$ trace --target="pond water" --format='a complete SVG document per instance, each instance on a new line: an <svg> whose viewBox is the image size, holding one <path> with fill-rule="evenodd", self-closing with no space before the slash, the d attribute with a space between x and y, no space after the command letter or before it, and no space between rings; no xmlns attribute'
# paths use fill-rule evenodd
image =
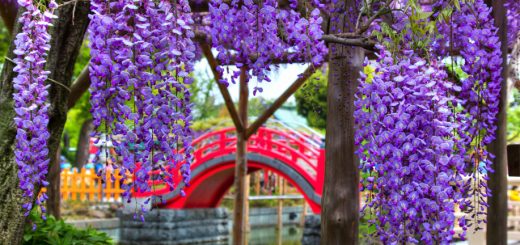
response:
<svg viewBox="0 0 520 245"><path fill-rule="evenodd" d="M300 245L301 243L303 229L298 226L284 226L280 233L273 225L269 227L256 227L252 228L249 237L249 241L248 245Z"/></svg>
<svg viewBox="0 0 520 245"><path fill-rule="evenodd" d="M274 226L260 227L253 227L248 235L248 245L301 245L301 241L303 233L303 229L299 226L289 225L285 225L282 229L280 233ZM115 229L100 229L104 232L111 236L116 244L119 240L119 229L117 228ZM229 244L232 244L230 238Z"/></svg>

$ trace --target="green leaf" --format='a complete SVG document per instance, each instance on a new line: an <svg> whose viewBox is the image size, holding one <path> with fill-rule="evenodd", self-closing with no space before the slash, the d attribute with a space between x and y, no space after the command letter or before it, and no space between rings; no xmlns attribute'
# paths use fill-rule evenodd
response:
<svg viewBox="0 0 520 245"><path fill-rule="evenodd" d="M32 237L32 234L24 234L23 239L25 242L26 242L32 239L33 235Z"/></svg>
<svg viewBox="0 0 520 245"><path fill-rule="evenodd" d="M419 20L423 20L429 18L431 15L432 17L433 12L418 12L417 15L417 19Z"/></svg>
<svg viewBox="0 0 520 245"><path fill-rule="evenodd" d="M454 0L454 4L457 10L460 11L461 9L460 3L459 0Z"/></svg>

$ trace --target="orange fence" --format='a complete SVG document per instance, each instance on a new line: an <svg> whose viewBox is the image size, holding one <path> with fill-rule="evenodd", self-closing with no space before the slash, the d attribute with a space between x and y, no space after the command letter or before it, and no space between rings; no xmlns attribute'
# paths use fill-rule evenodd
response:
<svg viewBox="0 0 520 245"><path fill-rule="evenodd" d="M111 171L106 171L106 181L104 185L102 183L102 179L91 169L82 168L79 172L75 169L63 169L61 172L61 176L60 191L62 200L76 200L98 202L104 202L121 201L121 195L123 191L120 187L121 176L119 176L119 169L114 170L113 179L111 177Z"/></svg>

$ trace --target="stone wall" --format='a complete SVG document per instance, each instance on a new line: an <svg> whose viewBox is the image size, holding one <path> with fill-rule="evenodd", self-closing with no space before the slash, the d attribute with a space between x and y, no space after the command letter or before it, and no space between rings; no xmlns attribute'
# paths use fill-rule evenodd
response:
<svg viewBox="0 0 520 245"><path fill-rule="evenodd" d="M308 215L305 219L304 229L303 234L302 241L302 245L319 245L320 243L321 231L321 219L320 215Z"/></svg>
<svg viewBox="0 0 520 245"><path fill-rule="evenodd" d="M141 219L135 220L132 213L120 213L120 239L119 244L124 245L160 245L195 244L227 244L230 237L230 228L229 213L226 209L219 208L215 209L200 209L168 210L164 209L151 211L144 215L146 222L141 222Z"/></svg>

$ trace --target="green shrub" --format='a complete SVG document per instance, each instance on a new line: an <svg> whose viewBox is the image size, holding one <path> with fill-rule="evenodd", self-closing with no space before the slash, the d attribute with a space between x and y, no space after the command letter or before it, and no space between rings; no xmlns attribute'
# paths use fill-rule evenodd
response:
<svg viewBox="0 0 520 245"><path fill-rule="evenodd" d="M58 220L51 216L50 216L44 221L41 217L40 213L34 210L33 210L29 217L32 223L28 223L25 228L25 232L23 238L23 244L28 245L106 245L113 244L113 242L107 234L91 228L83 229L79 229L69 224L67 224L62 220ZM33 224L37 226L33 231Z"/></svg>

